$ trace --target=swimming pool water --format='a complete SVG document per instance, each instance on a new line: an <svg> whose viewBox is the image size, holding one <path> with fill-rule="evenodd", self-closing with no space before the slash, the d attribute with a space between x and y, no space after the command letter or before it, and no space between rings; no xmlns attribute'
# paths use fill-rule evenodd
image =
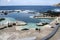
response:
<svg viewBox="0 0 60 40"><path fill-rule="evenodd" d="M0 24L3 23L1 24L6 24L8 22L12 22L17 21L13 18L9 17L2 17L6 19L2 21L1 20Z"/></svg>
<svg viewBox="0 0 60 40"><path fill-rule="evenodd" d="M46 22L49 23L54 19L50 18L40 18L38 19L34 18L30 18L30 16L33 16L37 14L35 14L23 13L10 13L7 15L0 15L2 17L6 17L6 18L5 22L10 20L11 21L17 21L15 20L23 21L27 23L28 24L19 28L41 28L43 26L37 26L36 23L42 22Z"/></svg>

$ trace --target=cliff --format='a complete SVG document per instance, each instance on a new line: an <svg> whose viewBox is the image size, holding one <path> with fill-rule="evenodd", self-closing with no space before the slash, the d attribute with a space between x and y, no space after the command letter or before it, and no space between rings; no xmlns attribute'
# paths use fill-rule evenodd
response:
<svg viewBox="0 0 60 40"><path fill-rule="evenodd" d="M56 3L58 4L54 4L54 6L59 6L60 8L60 3Z"/></svg>

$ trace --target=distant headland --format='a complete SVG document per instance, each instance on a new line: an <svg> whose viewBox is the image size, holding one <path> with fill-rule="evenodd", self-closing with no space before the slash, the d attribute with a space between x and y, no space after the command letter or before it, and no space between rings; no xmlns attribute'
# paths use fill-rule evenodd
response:
<svg viewBox="0 0 60 40"><path fill-rule="evenodd" d="M60 3L56 3L58 4L54 4L54 6L59 6L60 8Z"/></svg>

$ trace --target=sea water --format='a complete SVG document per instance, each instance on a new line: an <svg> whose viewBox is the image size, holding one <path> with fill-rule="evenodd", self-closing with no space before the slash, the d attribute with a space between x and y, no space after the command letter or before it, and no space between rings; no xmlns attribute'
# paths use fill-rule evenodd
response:
<svg viewBox="0 0 60 40"><path fill-rule="evenodd" d="M20 21L25 21L28 24L24 26L22 28L38 28L39 26L36 25L36 23L39 23L39 22L49 22L49 23L53 21L53 19L48 18L46 19L44 18L43 20L41 17L40 19L36 19L36 18L30 18L30 16L34 16L34 15L37 15L37 13L36 14L29 14L29 13L8 13L8 15L0 15L0 17L10 17ZM51 10L56 8L60 8L60 7L54 7L54 6L0 6L0 10L31 10L36 12L44 12L48 10ZM12 19L11 19L12 20ZM41 26L40 27L41 27Z"/></svg>
<svg viewBox="0 0 60 40"><path fill-rule="evenodd" d="M8 15L0 15L1 17L5 17L7 20L4 22L9 21L18 21L16 20L21 21L23 21L27 23L27 25L21 27L20 25L20 28L41 28L43 26L37 26L36 24L40 22L45 22L49 23L54 19L50 18L38 18L40 19L36 18L31 18L29 17L37 14L35 14L23 13L8 13Z"/></svg>

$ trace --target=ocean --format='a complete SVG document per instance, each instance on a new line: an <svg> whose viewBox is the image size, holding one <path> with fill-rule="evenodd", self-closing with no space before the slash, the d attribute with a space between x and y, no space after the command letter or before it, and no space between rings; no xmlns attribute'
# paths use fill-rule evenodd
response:
<svg viewBox="0 0 60 40"><path fill-rule="evenodd" d="M24 21L28 24L27 25L23 27L26 28L35 28L39 27L35 24L41 22L45 22L49 23L53 21L55 19L50 18L52 19L49 18L45 19L46 18L42 19L43 18L38 19L34 18L30 18L30 16L33 16L38 14L34 14L24 13L8 13L8 15L0 15L0 17L5 17L14 18L10 20L12 20L15 19L20 21ZM60 7L48 6L0 6L0 10L31 10L37 12L35 11L40 12L44 12L48 10L57 9L58 8L59 10Z"/></svg>
<svg viewBox="0 0 60 40"><path fill-rule="evenodd" d="M48 10L57 9L58 8L59 10L60 7L52 6L0 6L0 10L32 10L42 12L44 12Z"/></svg>
<svg viewBox="0 0 60 40"><path fill-rule="evenodd" d="M44 12L48 10L57 9L58 8L59 10L60 7L52 6L0 6L0 10L30 10L40 12ZM0 15L0 17L11 17L16 19L17 20L25 21L25 22L29 23L33 23L44 22L40 19L30 18L30 16L38 15L36 14L32 14L20 13L10 13L7 15ZM44 20L44 19L43 18L43 20ZM47 18L47 20L48 20L48 19ZM46 22L47 22L47 21L46 20Z"/></svg>

